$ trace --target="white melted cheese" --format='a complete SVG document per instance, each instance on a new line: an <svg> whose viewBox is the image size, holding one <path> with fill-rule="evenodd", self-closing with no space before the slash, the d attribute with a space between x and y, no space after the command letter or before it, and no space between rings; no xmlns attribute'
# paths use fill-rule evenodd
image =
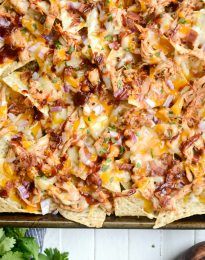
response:
<svg viewBox="0 0 205 260"><path fill-rule="evenodd" d="M104 53L104 45L102 40L99 35L100 27L99 18L99 14L96 7L87 15L87 19L88 35L88 42L91 47L93 53L98 53L96 54Z"/></svg>
<svg viewBox="0 0 205 260"><path fill-rule="evenodd" d="M205 9L203 9L197 12L195 12L195 14L196 20L194 26L191 28L198 33L198 36L194 43L194 47L197 48L198 48L205 44L205 32L204 34L205 28Z"/></svg>

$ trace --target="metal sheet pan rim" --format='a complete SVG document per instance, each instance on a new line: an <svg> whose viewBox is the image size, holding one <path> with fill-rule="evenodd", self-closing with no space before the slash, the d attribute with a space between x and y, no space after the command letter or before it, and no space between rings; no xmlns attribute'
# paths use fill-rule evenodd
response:
<svg viewBox="0 0 205 260"><path fill-rule="evenodd" d="M87 228L80 224L67 220L59 215L44 215L46 216L38 215L27 214L13 213L0 213L0 227L6 226L21 227L32 227L63 228ZM144 217L119 217L111 216L107 217L102 228L123 229L150 229L153 227L155 220L150 220ZM205 218L204 214L199 216L195 216L177 221L170 224L162 228L164 229L205 229Z"/></svg>

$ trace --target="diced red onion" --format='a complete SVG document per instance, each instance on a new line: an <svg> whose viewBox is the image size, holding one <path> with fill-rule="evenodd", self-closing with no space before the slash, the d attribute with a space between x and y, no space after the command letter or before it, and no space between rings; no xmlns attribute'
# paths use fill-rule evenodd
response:
<svg viewBox="0 0 205 260"><path fill-rule="evenodd" d="M32 79L35 80L37 80L39 78L39 74L36 72L35 71L32 75Z"/></svg>
<svg viewBox="0 0 205 260"><path fill-rule="evenodd" d="M52 112L58 112L62 111L62 107L60 106L54 106L56 107L51 107L50 110Z"/></svg>
<svg viewBox="0 0 205 260"><path fill-rule="evenodd" d="M93 163L90 159L91 155L89 151L86 147L81 147L79 151L80 159L84 164L88 166L92 166L93 164Z"/></svg>
<svg viewBox="0 0 205 260"><path fill-rule="evenodd" d="M173 100L173 96L171 95L169 95L163 105L163 106L168 108Z"/></svg>
<svg viewBox="0 0 205 260"><path fill-rule="evenodd" d="M118 100L124 100L128 98L127 88L126 90L126 88L122 88L120 89L115 92L114 93L114 97Z"/></svg>
<svg viewBox="0 0 205 260"><path fill-rule="evenodd" d="M118 50L120 45L118 45L120 44L116 41L113 42L108 44L108 45L110 49Z"/></svg>
<svg viewBox="0 0 205 260"><path fill-rule="evenodd" d="M114 131L110 131L110 136L114 138L118 136L118 133Z"/></svg>
<svg viewBox="0 0 205 260"><path fill-rule="evenodd" d="M47 42L51 42L53 40L54 36L51 32L49 35L42 34L42 36Z"/></svg>
<svg viewBox="0 0 205 260"><path fill-rule="evenodd" d="M145 102L152 108L154 108L156 106L155 102L148 98L144 100L146 101Z"/></svg>
<svg viewBox="0 0 205 260"><path fill-rule="evenodd" d="M50 211L50 199L46 199L42 201L41 202L40 204L41 206L42 215L48 214Z"/></svg>
<svg viewBox="0 0 205 260"><path fill-rule="evenodd" d="M100 105L96 105L93 109L93 111L94 111L96 115L100 115L103 110L103 106L99 104Z"/></svg>
<svg viewBox="0 0 205 260"><path fill-rule="evenodd" d="M30 186L30 182L26 181L23 181L22 183L25 188L26 188Z"/></svg>
<svg viewBox="0 0 205 260"><path fill-rule="evenodd" d="M33 52L37 50L37 49L40 45L40 43L37 43L35 44L30 47L29 46L29 51Z"/></svg>
<svg viewBox="0 0 205 260"><path fill-rule="evenodd" d="M137 137L136 137L135 133L131 132L131 137L132 141L136 142L137 141Z"/></svg>
<svg viewBox="0 0 205 260"><path fill-rule="evenodd" d="M20 120L22 121L18 122L17 126L19 131L23 131L28 124L28 121L24 120Z"/></svg>
<svg viewBox="0 0 205 260"><path fill-rule="evenodd" d="M156 118L154 115L153 120L155 124L159 122L157 121L159 121L157 117Z"/></svg>
<svg viewBox="0 0 205 260"><path fill-rule="evenodd" d="M29 196L28 192L24 186L22 185L16 188L18 189L18 190L21 198L24 199L30 198L29 197Z"/></svg>
<svg viewBox="0 0 205 260"><path fill-rule="evenodd" d="M15 114L9 113L8 112L8 116L10 120L14 122L16 120L17 116L13 115Z"/></svg>
<svg viewBox="0 0 205 260"><path fill-rule="evenodd" d="M109 43L108 45L110 49L114 49L115 44L112 42L113 43Z"/></svg>
<svg viewBox="0 0 205 260"><path fill-rule="evenodd" d="M170 80L166 80L166 83L168 87L172 90L174 90L175 87L174 86L172 81Z"/></svg>
<svg viewBox="0 0 205 260"><path fill-rule="evenodd" d="M118 145L122 145L122 138L121 137L117 140L116 144Z"/></svg>
<svg viewBox="0 0 205 260"><path fill-rule="evenodd" d="M3 27L9 27L11 24L10 20L7 20L6 17L4 19L3 15L0 19L0 26ZM1 0L1 2L2 2L2 1Z"/></svg>
<svg viewBox="0 0 205 260"><path fill-rule="evenodd" d="M200 121L199 125L199 129L202 131L205 131L205 121Z"/></svg>
<svg viewBox="0 0 205 260"><path fill-rule="evenodd" d="M41 49L38 54L38 56L42 59L43 59L45 55L48 50L47 48L41 48Z"/></svg>
<svg viewBox="0 0 205 260"><path fill-rule="evenodd" d="M70 89L70 86L68 84L64 84L63 88L65 93L69 93Z"/></svg>
<svg viewBox="0 0 205 260"><path fill-rule="evenodd" d="M118 90L114 92L114 96L115 98L119 96L120 96L123 91L123 88L119 89Z"/></svg>
<svg viewBox="0 0 205 260"><path fill-rule="evenodd" d="M69 1L68 3L68 7L74 9L79 9L81 5L79 2L73 2Z"/></svg>

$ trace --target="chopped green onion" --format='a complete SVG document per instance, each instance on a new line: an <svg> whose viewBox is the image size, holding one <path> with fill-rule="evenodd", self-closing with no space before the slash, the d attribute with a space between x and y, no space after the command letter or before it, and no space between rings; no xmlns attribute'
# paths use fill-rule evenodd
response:
<svg viewBox="0 0 205 260"><path fill-rule="evenodd" d="M105 165L107 164L103 165L102 165L101 169L104 173L107 169L108 171L109 165Z"/></svg>
<svg viewBox="0 0 205 260"><path fill-rule="evenodd" d="M75 47L74 46L70 46L67 52L67 54L72 54L75 49Z"/></svg>
<svg viewBox="0 0 205 260"><path fill-rule="evenodd" d="M178 22L180 24L184 24L188 21L186 21L185 18L180 18Z"/></svg>
<svg viewBox="0 0 205 260"><path fill-rule="evenodd" d="M113 36L112 35L108 35L103 38L107 41L112 41L113 40Z"/></svg>
<svg viewBox="0 0 205 260"><path fill-rule="evenodd" d="M58 40L54 42L55 47L56 49L60 49L62 44L58 41Z"/></svg>
<svg viewBox="0 0 205 260"><path fill-rule="evenodd" d="M138 167L136 168L141 168L141 166L142 166L140 162L137 162L136 166Z"/></svg>

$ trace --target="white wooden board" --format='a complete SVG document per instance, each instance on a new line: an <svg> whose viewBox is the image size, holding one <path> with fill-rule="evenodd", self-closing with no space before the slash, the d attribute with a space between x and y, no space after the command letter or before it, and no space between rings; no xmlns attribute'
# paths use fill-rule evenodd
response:
<svg viewBox="0 0 205 260"><path fill-rule="evenodd" d="M69 251L70 255L69 260L151 260L173 260L178 255L189 247L197 243L205 240L205 230L137 230L135 229L131 230L97 229L99 230L89 229L48 229L45 237L44 248L49 247L57 247L63 251Z"/></svg>

